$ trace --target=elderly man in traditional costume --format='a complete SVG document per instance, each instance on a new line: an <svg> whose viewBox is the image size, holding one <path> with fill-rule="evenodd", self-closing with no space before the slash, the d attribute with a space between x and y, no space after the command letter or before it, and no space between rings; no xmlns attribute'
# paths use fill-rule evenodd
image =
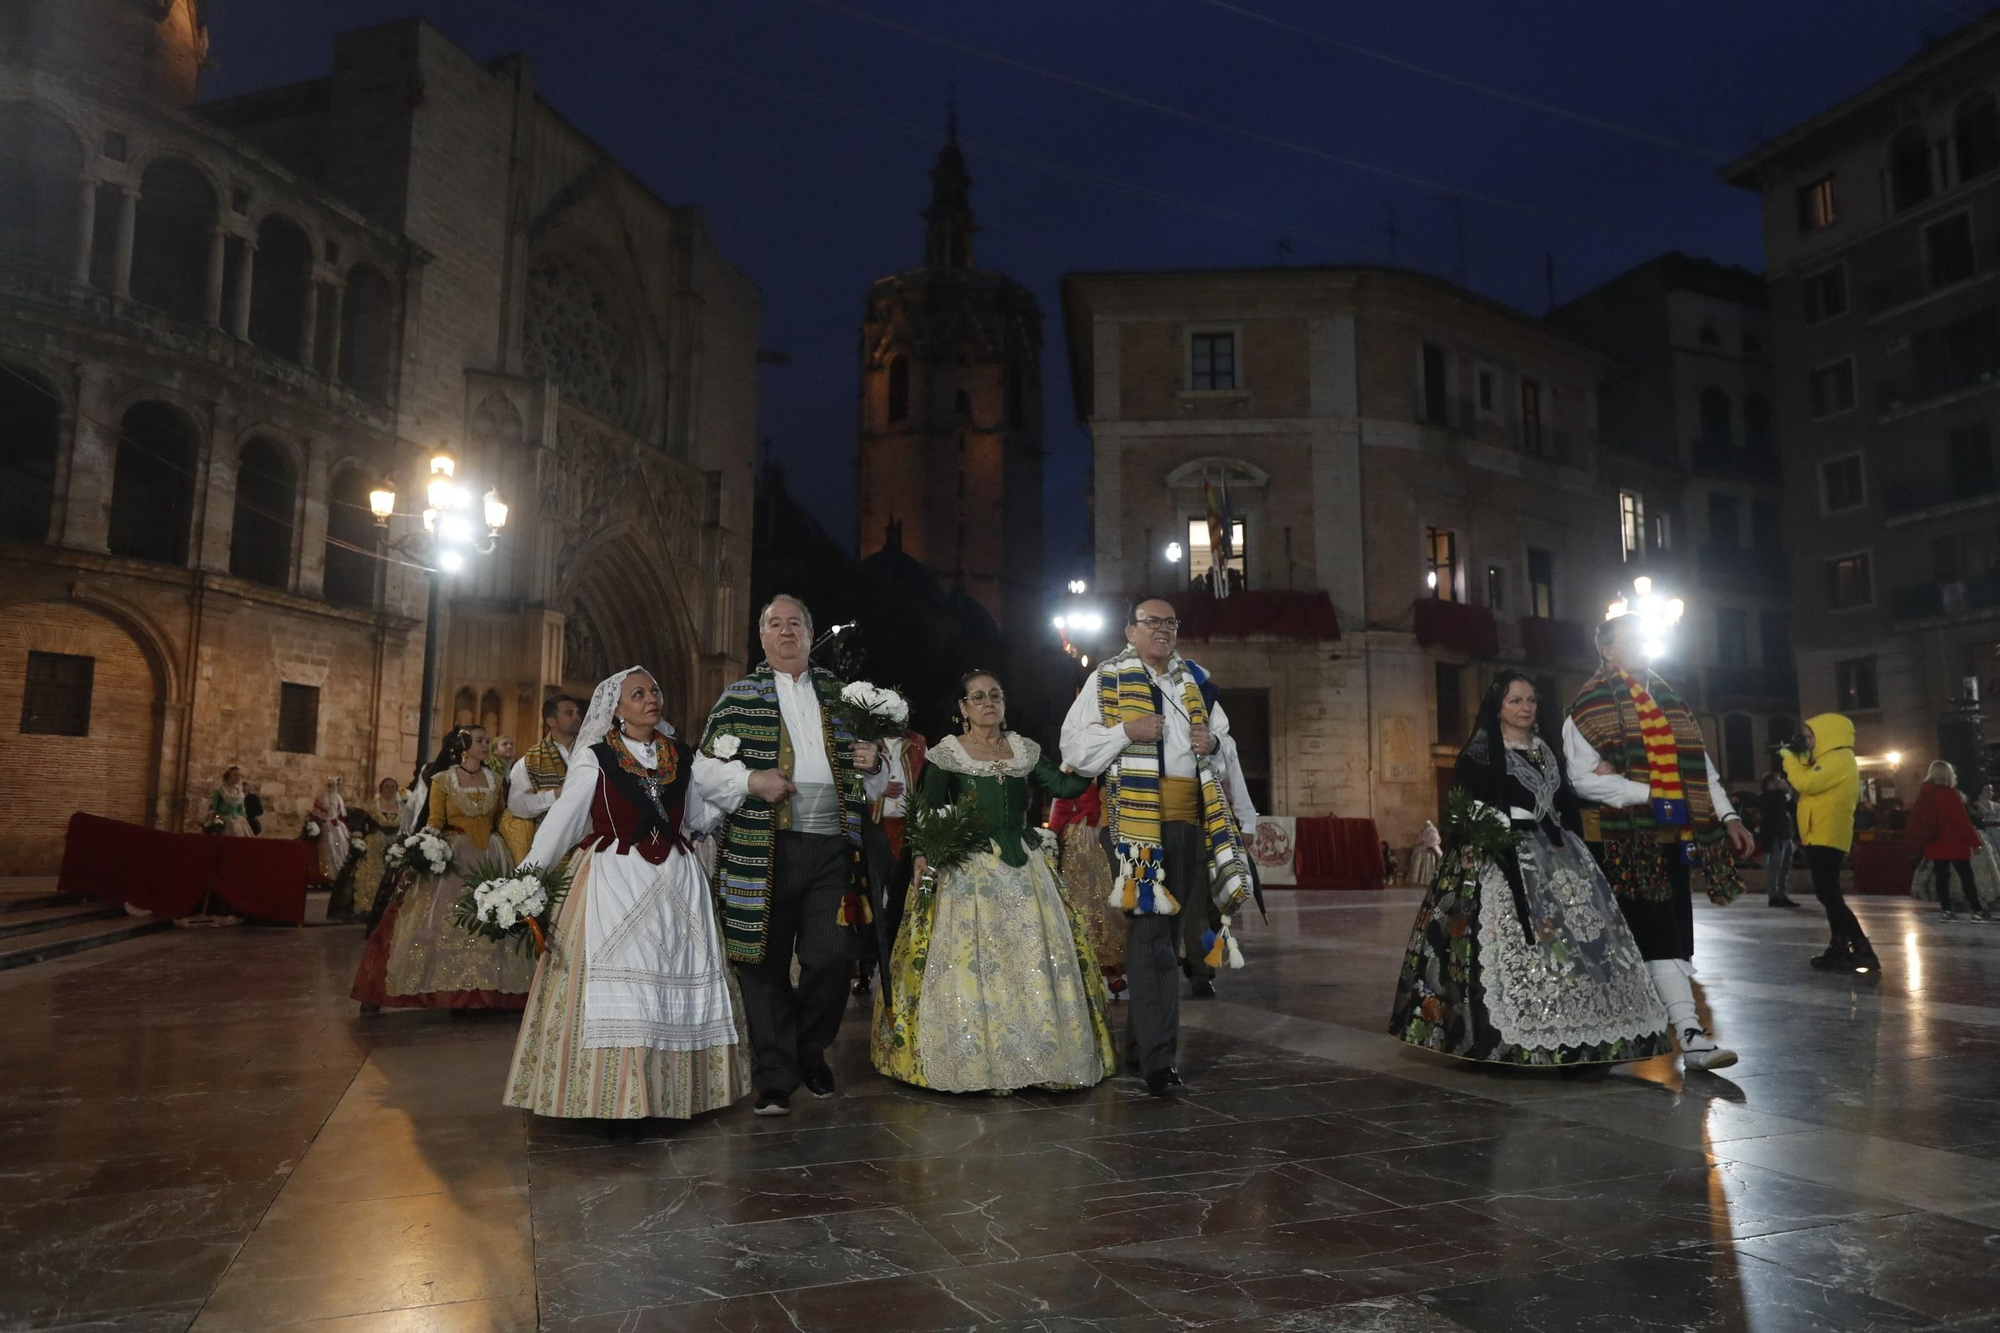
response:
<svg viewBox="0 0 2000 1333"><path fill-rule="evenodd" d="M1112 903L1131 916L1125 963L1131 1002L1128 1036L1130 1059L1154 1096L1166 1096L1185 1086L1176 1068L1179 990L1177 951L1207 973L1225 948L1208 915L1210 898L1225 915L1250 894L1249 862L1224 781L1228 723L1207 673L1175 651L1180 620L1164 598L1141 601L1127 614L1127 650L1101 664L1066 716L1061 733L1062 759L1077 774L1107 777L1103 799L1110 846L1115 862Z"/></svg>
<svg viewBox="0 0 2000 1333"><path fill-rule="evenodd" d="M506 808L499 825L510 854L518 862L524 860L540 825L560 793L582 719L582 704L572 696L558 695L544 702L542 709L543 736L514 762L508 774Z"/></svg>
<svg viewBox="0 0 2000 1333"><path fill-rule="evenodd" d="M1666 681L1648 668L1639 618L1625 614L1605 620L1596 633L1602 666L1577 695L1563 729L1564 759L1575 790L1583 800L1598 803L1600 860L1677 1035L1686 1067L1711 1070L1735 1064L1738 1055L1719 1046L1702 1025L1693 999L1691 870L1700 868L1711 900L1724 905L1743 891L1733 858L1752 855L1756 841L1731 805L1690 709Z"/></svg>
<svg viewBox="0 0 2000 1333"><path fill-rule="evenodd" d="M696 776L710 800L729 811L715 865L728 958L736 965L754 1050L755 1114L787 1115L790 1095L802 1082L815 1097L830 1097L837 1088L825 1056L845 1012L856 946L854 927L870 924L871 914L855 883L867 804L885 794L888 784L877 745L854 740L840 716L840 679L810 663L813 634L810 612L798 598L781 593L760 611L759 628L765 659L751 674L727 687L711 711L695 763ZM795 953L801 970L796 990L789 973Z"/></svg>

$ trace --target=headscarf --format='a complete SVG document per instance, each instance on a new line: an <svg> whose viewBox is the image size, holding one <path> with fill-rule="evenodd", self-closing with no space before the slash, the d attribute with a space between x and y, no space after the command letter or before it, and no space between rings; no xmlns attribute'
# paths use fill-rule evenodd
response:
<svg viewBox="0 0 2000 1333"><path fill-rule="evenodd" d="M654 674L639 665L615 673L598 684L593 692L571 753L579 755L604 740L617 725L616 712L625 680L634 673ZM674 728L663 718L655 727L656 736L672 737L676 735Z"/></svg>

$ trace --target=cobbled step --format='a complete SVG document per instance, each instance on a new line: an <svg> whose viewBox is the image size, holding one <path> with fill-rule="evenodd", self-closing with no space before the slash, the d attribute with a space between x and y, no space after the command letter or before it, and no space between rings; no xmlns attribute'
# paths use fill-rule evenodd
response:
<svg viewBox="0 0 2000 1333"><path fill-rule="evenodd" d="M170 929L172 924L164 918L129 918L121 915L119 920L89 920L0 940L0 971L21 967L94 949Z"/></svg>
<svg viewBox="0 0 2000 1333"><path fill-rule="evenodd" d="M123 906L87 899L77 903L11 911L0 916L0 939L44 932L61 926L91 921L125 917Z"/></svg>

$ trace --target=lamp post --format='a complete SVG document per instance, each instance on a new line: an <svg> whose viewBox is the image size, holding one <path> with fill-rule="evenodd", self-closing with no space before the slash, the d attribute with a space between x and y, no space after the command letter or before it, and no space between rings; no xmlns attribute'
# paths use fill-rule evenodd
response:
<svg viewBox="0 0 2000 1333"><path fill-rule="evenodd" d="M1088 584L1081 578L1069 582L1067 586L1068 595L1063 601L1060 612L1053 617L1052 624L1062 642L1064 652L1072 658L1080 658L1083 666L1088 666L1097 640L1105 625L1104 613L1086 599Z"/></svg>
<svg viewBox="0 0 2000 1333"><path fill-rule="evenodd" d="M1638 617L1642 636L1642 644L1649 660L1656 660L1666 655L1668 648L1668 637L1681 621L1685 611L1685 603L1681 598L1663 596L1655 591L1650 577L1642 575L1633 579L1631 595L1620 595L1608 605L1605 619L1628 615Z"/></svg>
<svg viewBox="0 0 2000 1333"><path fill-rule="evenodd" d="M508 515L508 506L496 490L487 490L479 504L485 532L481 537L472 518L473 496L469 488L455 479L456 459L442 449L433 454L425 494L427 506L421 514L422 528L391 539L388 535L389 520L395 516L396 491L386 477L368 496L383 549L396 551L425 567L428 582L425 645L419 716L418 763L424 763L430 752L437 681L442 574L455 574L465 567L468 553L491 554Z"/></svg>

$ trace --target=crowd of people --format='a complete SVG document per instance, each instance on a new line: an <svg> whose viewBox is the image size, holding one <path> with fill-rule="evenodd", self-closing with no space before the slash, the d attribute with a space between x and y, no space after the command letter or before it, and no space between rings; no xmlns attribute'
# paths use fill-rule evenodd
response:
<svg viewBox="0 0 2000 1333"><path fill-rule="evenodd" d="M475 722L454 727L407 793L388 778L357 808L329 784L309 824L349 914L369 925L352 993L366 1013L394 1007L521 1012L504 1102L545 1116L621 1121L689 1117L749 1099L757 1116L786 1115L795 1094L837 1095L828 1053L852 999L871 1005L870 1062L886 1078L959 1094L1090 1087L1124 1067L1158 1097L1179 1092L1179 1004L1215 995L1216 970L1240 959L1229 925L1255 885L1243 833L1257 822L1217 686L1180 651L1173 605L1153 598L1129 610L1124 651L1095 666L1063 720L1056 754L1008 726L1006 686L987 669L962 677L955 735L857 737L838 677L812 663L813 619L801 600L781 594L759 612L762 663L725 689L692 742L661 717L661 683L642 665L613 674L585 702L561 695L543 706L543 735L518 756ZM1835 713L1811 718L1755 796L1753 832L1722 786L1689 706L1646 662L1636 621L1617 617L1599 627L1600 669L1561 713L1518 671L1496 675L1458 758L1442 836L1429 826L1411 861L1428 880L1394 996L1390 1032L1410 1044L1468 1060L1531 1066L1602 1064L1672 1054L1697 1072L1737 1062L1706 1028L1692 994L1694 887L1725 904L1743 892L1740 867L1764 857L1767 903L1788 908L1791 866L1802 859L1832 936L1815 968L1878 976L1881 964L1840 888L1860 785L1852 723ZM1951 919L1953 885L1978 919L2000 883L1991 788L1969 806L1939 763L1908 815L1927 862L1919 877ZM462 919L467 885L498 872L564 886L533 950ZM254 797L233 766L210 802L211 832L254 833ZM930 864L941 811L962 817L967 848Z"/></svg>

